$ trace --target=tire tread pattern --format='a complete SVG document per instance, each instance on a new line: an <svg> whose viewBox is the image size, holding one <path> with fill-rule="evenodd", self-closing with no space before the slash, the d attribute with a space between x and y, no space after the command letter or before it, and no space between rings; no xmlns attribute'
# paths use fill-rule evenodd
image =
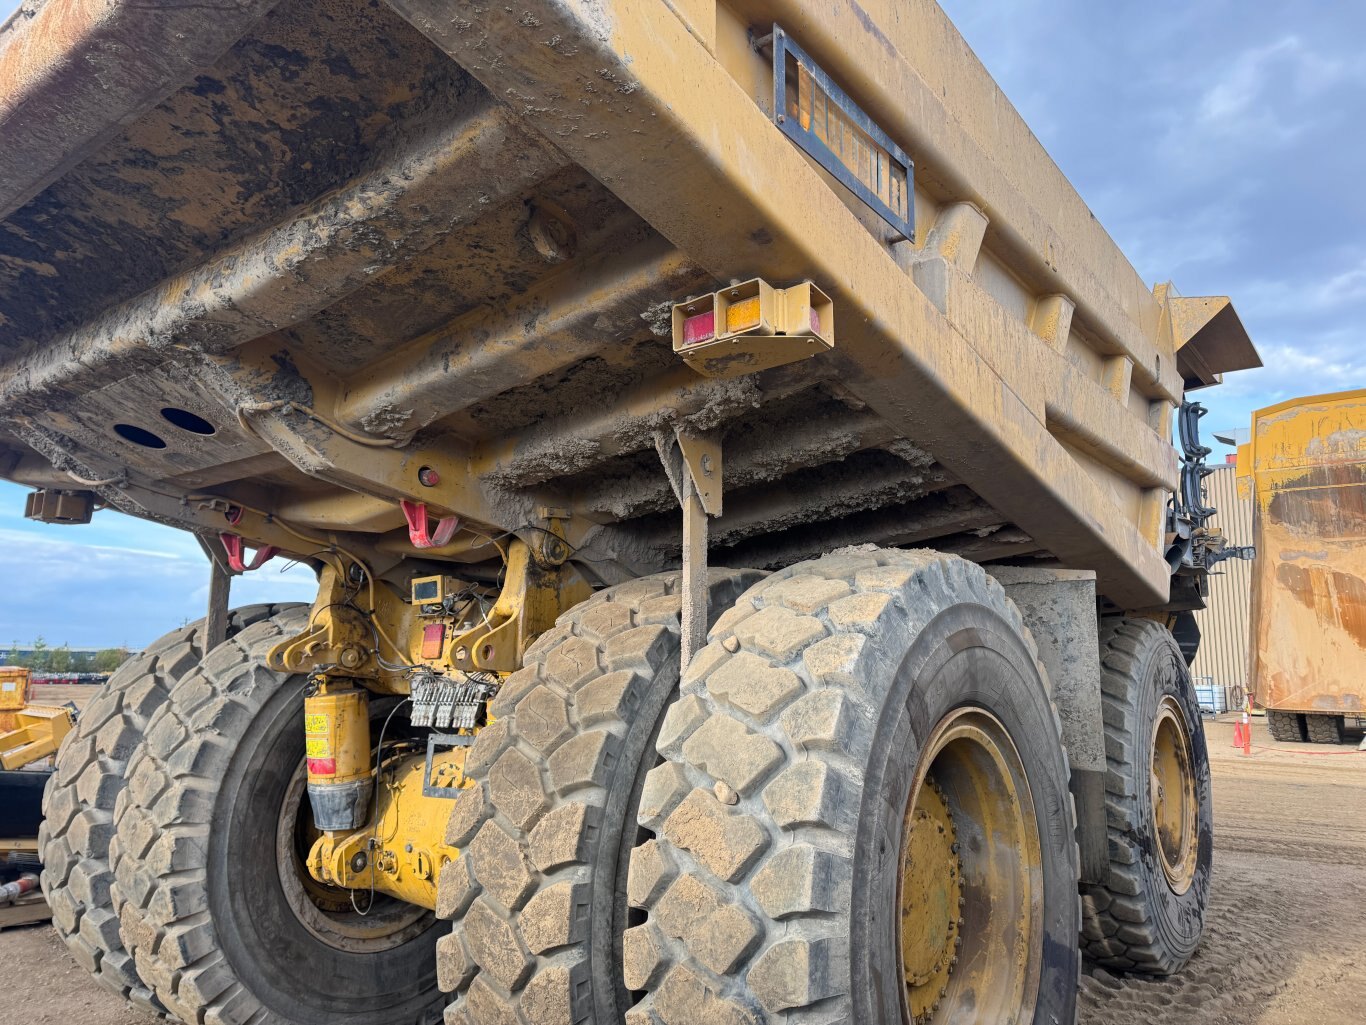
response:
<svg viewBox="0 0 1366 1025"><path fill-rule="evenodd" d="M1324 744L1339 744L1343 743L1344 717L1339 715L1313 714L1306 714L1305 718L1308 738L1309 742Z"/></svg>
<svg viewBox="0 0 1366 1025"><path fill-rule="evenodd" d="M74 957L100 984L152 1013L165 1015L165 1009L141 979L121 939L111 897L113 878L109 855L116 799L125 786L127 765L144 738L151 715L164 703L176 683L196 667L203 656L203 620L168 633L123 663L79 714L75 727L62 744L44 795L45 818L39 832L43 891L53 911L53 926ZM231 611L227 634L231 638L251 625L278 614L291 605L256 604Z"/></svg>
<svg viewBox="0 0 1366 1025"><path fill-rule="evenodd" d="M604 807L615 790L633 785L639 769L617 758L635 715L662 666L678 656L681 577L677 572L641 578L601 591L568 611L526 651L524 668L510 676L489 708L494 722L479 733L465 766L474 782L454 803L446 841L463 848L461 857L445 867L439 880L438 914L455 922L451 933L438 941L438 978L442 988L457 995L445 1014L449 1025L507 1020L537 1025L565 1025L594 1020L592 986L616 983L618 965L593 965L589 920L604 896L595 891L615 881L599 879ZM760 574L713 568L710 578L711 609L727 608ZM633 808L624 812L632 835Z"/></svg>
<svg viewBox="0 0 1366 1025"><path fill-rule="evenodd" d="M206 656L197 671L181 681L151 720L145 741L129 765L129 784L117 802L111 856L115 877L113 893L124 943L134 959L139 974L171 1012L196 1025L287 1025L239 980L221 948L208 907L207 840L220 782L227 774L240 736L289 676L268 670L264 657L281 638L302 631L308 620L308 607L298 606L250 627ZM440 1003L427 1005L414 1021L423 1024L438 1021Z"/></svg>
<svg viewBox="0 0 1366 1025"><path fill-rule="evenodd" d="M1299 714L1292 712L1268 710L1266 714L1266 719L1268 730L1273 739L1280 742L1304 742L1308 739L1303 717Z"/></svg>
<svg viewBox="0 0 1366 1025"><path fill-rule="evenodd" d="M626 933L626 983L643 994L626 1016L627 1025L777 1025L830 1025L854 1020L849 987L849 899L863 767L854 754L872 731L905 639L916 635L940 610L960 602L978 602L999 614L1022 637L1046 687L1048 680L1020 614L996 581L972 563L933 551L863 548L842 550L777 572L749 590L714 626L707 647L695 659L662 728L658 746L666 761L649 774L641 803L640 824L656 835L632 851L628 893L649 918ZM1076 875L1075 808L1064 790L1066 830L1058 840ZM1072 903L1073 934L1080 924L1080 898ZM1061 747L1061 725L1050 699L1054 733Z"/></svg>
<svg viewBox="0 0 1366 1025"><path fill-rule="evenodd" d="M1103 623L1100 633L1102 707L1107 759L1105 808L1109 852L1109 879L1105 885L1084 884L1082 950L1091 961L1108 968L1151 975L1174 975L1194 952L1174 950L1160 926L1149 879L1162 875L1161 867L1145 870L1144 860L1156 857L1144 851L1142 838L1150 833L1133 780L1147 778L1150 759L1149 737L1136 735L1139 689L1146 681L1138 677L1146 653L1153 644L1169 643L1181 666L1186 665L1168 629L1155 620L1116 617Z"/></svg>

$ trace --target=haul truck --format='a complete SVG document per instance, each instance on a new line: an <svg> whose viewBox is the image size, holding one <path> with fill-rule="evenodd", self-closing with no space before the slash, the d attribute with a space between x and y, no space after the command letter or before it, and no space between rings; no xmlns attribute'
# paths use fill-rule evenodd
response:
<svg viewBox="0 0 1366 1025"><path fill-rule="evenodd" d="M29 516L74 524L107 507L194 532L213 558L208 615L121 669L66 743L46 803L44 884L62 937L100 981L144 1006L192 1023L457 1023L1072 1022L1080 959L1157 974L1177 971L1198 945L1210 884L1211 827L1206 749L1187 669L1207 568L1227 551L1202 518L1197 410L1184 395L1258 359L1228 298L1191 298L1141 281L935 4L917 2L530 0L510 7L448 0L245 0L218 6L52 0L14 16L1 43L0 473L31 488ZM226 615L229 579L279 556L318 572L313 605Z"/></svg>
<svg viewBox="0 0 1366 1025"><path fill-rule="evenodd" d="M1252 498L1254 542L1260 554L1253 571L1250 642L1250 685L1256 700L1266 708L1268 729L1275 740L1341 743L1346 727L1359 725L1366 716L1366 389L1290 400L1254 412L1249 439L1238 451L1239 486Z"/></svg>

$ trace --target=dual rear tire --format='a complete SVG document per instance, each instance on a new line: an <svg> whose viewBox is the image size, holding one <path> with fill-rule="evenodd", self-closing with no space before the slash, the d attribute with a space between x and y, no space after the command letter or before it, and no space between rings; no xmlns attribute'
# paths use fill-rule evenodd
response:
<svg viewBox="0 0 1366 1025"><path fill-rule="evenodd" d="M1067 761L1047 679L1017 610L979 566L931 552L845 550L768 576L714 570L711 597L715 626L679 688L679 575L644 578L600 593L561 617L502 688L465 766L475 784L454 802L446 840L463 851L439 876L437 915L393 913L379 925L349 912L341 894L317 893L286 871L299 831L302 680L264 669L264 652L307 617L292 611L248 629L210 655L144 717L140 750L126 753L105 832L111 866L105 892L130 996L189 1021L363 1025L382 1022L522 1022L533 1025L807 1022L1072 1022L1083 921ZM1088 892L1089 953L1139 970L1168 971L1182 956L1134 957L1161 937L1162 894L1118 872L1103 898ZM1151 711L1137 697L1149 676L1112 656L1106 663L1106 724L1114 777L1143 752L1115 738L1148 716L1193 745L1182 704L1156 691ZM1135 798L1133 782L1118 781L1111 796ZM1098 946L1123 931L1124 951ZM69 847L71 828L52 829Z"/></svg>
<svg viewBox="0 0 1366 1025"><path fill-rule="evenodd" d="M121 665L79 715L74 729L62 745L44 797L44 821L39 831L42 887L53 913L53 926L77 962L105 987L153 1013L164 1013L164 1007L141 978L121 939L112 894L113 874L109 857L116 803L126 784L128 764L146 732L152 716L164 704L174 686L198 666L205 653L204 622L200 621L167 634ZM292 606L259 604L231 611L228 624L228 637L282 613Z"/></svg>
<svg viewBox="0 0 1366 1025"><path fill-rule="evenodd" d="M1048 685L1017 611L994 581L977 566L930 552L849 550L779 572L753 588L719 620L664 721L657 746L665 761L646 778L638 819L650 837L632 853L628 896L646 919L625 933L626 983L641 994L627 1021L682 1025L686 1022L1072 1022L1079 966L1078 860L1066 757Z"/></svg>

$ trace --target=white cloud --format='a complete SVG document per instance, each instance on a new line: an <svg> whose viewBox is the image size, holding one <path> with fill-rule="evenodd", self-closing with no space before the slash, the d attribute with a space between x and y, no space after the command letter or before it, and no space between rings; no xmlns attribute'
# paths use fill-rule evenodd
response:
<svg viewBox="0 0 1366 1025"><path fill-rule="evenodd" d="M1264 143L1268 136L1287 142L1305 129L1303 119L1289 119L1277 116L1287 101L1301 103L1314 99L1356 73L1358 67L1314 51L1299 36L1289 35L1265 45L1250 48L1237 55L1214 83L1203 92L1198 108L1200 118L1207 126L1229 134L1247 135L1254 130Z"/></svg>
<svg viewBox="0 0 1366 1025"><path fill-rule="evenodd" d="M100 647L126 645L139 648L185 622L201 618L207 603L208 563L193 537L184 532L110 512L97 513L91 525L57 526L23 521L21 514L24 489L0 481L0 580L4 580L5 600L0 605L0 644L42 636L50 643ZM311 570L297 565L289 569L282 558L233 580L231 599L234 606L263 602L311 601L317 590Z"/></svg>

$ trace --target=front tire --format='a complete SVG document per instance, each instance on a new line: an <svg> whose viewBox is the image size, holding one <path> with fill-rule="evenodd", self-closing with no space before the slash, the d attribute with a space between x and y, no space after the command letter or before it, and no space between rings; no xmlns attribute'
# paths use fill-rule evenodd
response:
<svg viewBox="0 0 1366 1025"><path fill-rule="evenodd" d="M978 566L935 552L851 549L782 570L749 590L716 625L661 729L657 747L667 760L648 775L640 804L640 825L654 835L632 851L628 893L648 919L627 933L623 962L628 987L642 994L626 1021L682 1025L689 1022L1030 1022L1042 1025L1073 1021L1079 965L1078 857L1062 732L1033 645L1012 602Z"/></svg>
<svg viewBox="0 0 1366 1025"><path fill-rule="evenodd" d="M1102 698L1107 757L1106 814L1110 864L1107 882L1084 887L1083 949L1089 958L1107 967L1153 975L1173 975L1193 956L1201 939L1209 893L1212 856L1212 818L1209 759L1198 703L1184 658L1170 632L1160 622L1144 619L1112 619L1101 631Z"/></svg>
<svg viewBox="0 0 1366 1025"><path fill-rule="evenodd" d="M111 855L122 936L141 976L167 1008L187 1022L240 1025L423 1025L439 1021L444 1001L435 981L435 917L425 910L380 897L365 917L356 913L347 893L313 884L303 864L310 824L304 772L303 676L276 673L264 667L266 654L279 641L306 628L309 610L300 607L252 627L207 655L197 671L183 679L153 718L144 743L129 767L129 785L119 799Z"/></svg>

